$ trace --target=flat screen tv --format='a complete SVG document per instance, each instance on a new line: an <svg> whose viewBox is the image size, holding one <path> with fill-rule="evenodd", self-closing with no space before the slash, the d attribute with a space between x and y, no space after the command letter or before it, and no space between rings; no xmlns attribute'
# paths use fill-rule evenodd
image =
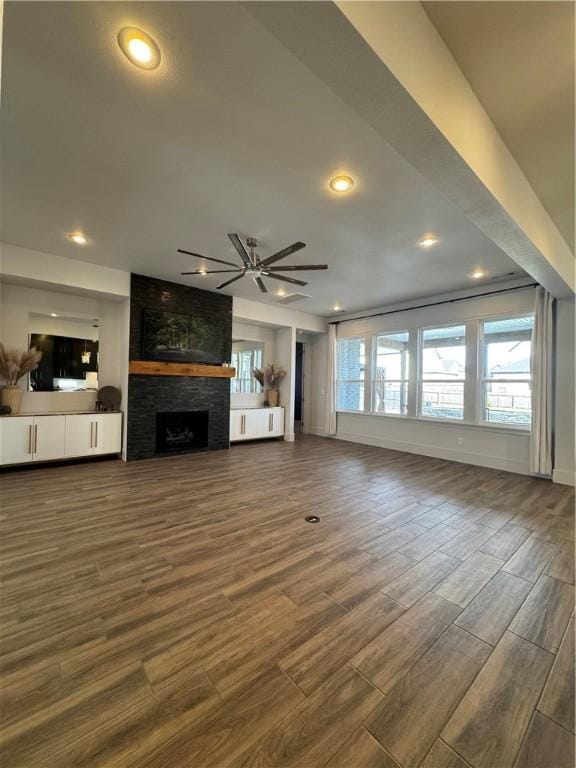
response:
<svg viewBox="0 0 576 768"><path fill-rule="evenodd" d="M211 364L223 364L225 353L223 331L215 324L194 316L154 310L143 310L142 329L142 345L143 359L150 360L181 362L193 362Z"/></svg>

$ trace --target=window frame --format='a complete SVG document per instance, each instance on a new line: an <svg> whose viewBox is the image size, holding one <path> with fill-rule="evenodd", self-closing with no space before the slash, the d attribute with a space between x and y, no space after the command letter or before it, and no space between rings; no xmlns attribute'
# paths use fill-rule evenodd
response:
<svg viewBox="0 0 576 768"><path fill-rule="evenodd" d="M369 342L369 337L360 335L362 336L356 336L346 337L337 340L336 345L335 378L336 412L362 414L370 414L371 410L366 408L367 400L367 384L370 385L370 373L368 361L370 357ZM364 355L365 359L364 370L364 379L340 379L339 372L340 343L347 341L357 341L364 342ZM363 384L362 400L363 404L363 409L356 409L344 408L340 406L340 383ZM369 394L371 394L371 386L370 390Z"/></svg>
<svg viewBox="0 0 576 768"><path fill-rule="evenodd" d="M446 423L450 423L458 425L465 424L466 408L466 386L469 381L468 372L468 360L469 350L468 345L469 333L468 320L456 321L423 326L419 326L417 330L418 362L416 377L416 417L421 420L435 422ZM464 338L465 366L464 375L461 380L448 379L444 380L440 379L432 380L438 383L444 383L448 384L457 382L462 384L462 418L457 418L438 416L428 416L422 413L422 404L423 400L422 389L424 383L423 370L424 332L428 330L434 330L444 328L461 327L464 326Z"/></svg>
<svg viewBox="0 0 576 768"><path fill-rule="evenodd" d="M532 391L532 370L527 378L519 379L494 379L486 376L486 347L484 329L485 323L518 318L534 318L534 311L519 313L518 312L493 315L479 319L478 324L478 368L476 402L476 422L478 426L526 432L531 432L533 414ZM485 419L486 385L494 382L507 383L527 383L530 391L530 423L526 424L520 423L492 422ZM533 327L530 339L530 351L532 355Z"/></svg>
<svg viewBox="0 0 576 768"><path fill-rule="evenodd" d="M411 378L413 372L414 364L410 358L411 352L410 347L412 330L407 329L389 331L381 331L371 336L372 350L372 359L370 383L370 413L377 416L388 416L398 418L407 418L409 413L409 401ZM405 411L399 413L377 410L376 405L376 388L377 380L375 377L377 369L378 347L378 338L383 337L401 334L403 333L407 335L406 347L408 372L408 377L401 379L386 379L385 384L400 384L401 393L404 386L405 398Z"/></svg>
<svg viewBox="0 0 576 768"><path fill-rule="evenodd" d="M533 309L506 312L489 312L432 324L419 324L368 331L337 339L335 368L336 406L337 413L421 422L466 428L476 428L526 434L530 432L531 424L486 421L484 417L485 385L496 381L485 377L486 360L485 355L484 326L486 322L517 318L534 317ZM463 378L455 381L463 385L463 399L462 418L451 418L439 416L427 416L422 413L422 388L424 383L423 372L424 331L452 327L464 327L465 369ZM376 410L376 382L377 338L401 333L408 333L408 350L409 369L408 378L404 380L389 379L387 383L404 383L406 387L405 413L395 413ZM338 373L340 347L341 341L364 341L365 349L364 379L338 379ZM340 384L344 382L363 384L363 410L358 410L339 407ZM527 382L532 393L532 376L528 379L513 379L514 383ZM440 383L455 383L454 379L436 380ZM495 380L505 382L506 378Z"/></svg>

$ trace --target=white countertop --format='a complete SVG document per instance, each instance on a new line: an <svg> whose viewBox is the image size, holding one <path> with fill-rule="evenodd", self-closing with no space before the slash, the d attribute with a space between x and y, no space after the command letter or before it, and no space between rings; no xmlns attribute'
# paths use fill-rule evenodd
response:
<svg viewBox="0 0 576 768"><path fill-rule="evenodd" d="M33 412L27 412L0 414L0 418L19 417L47 416L70 415L103 415L111 413L123 413L119 410L111 411L81 410L76 411L55 411Z"/></svg>

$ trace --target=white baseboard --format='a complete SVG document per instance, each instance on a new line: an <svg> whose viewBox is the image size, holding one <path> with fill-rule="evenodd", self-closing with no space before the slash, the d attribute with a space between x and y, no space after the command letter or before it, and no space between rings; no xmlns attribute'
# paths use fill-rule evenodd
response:
<svg viewBox="0 0 576 768"><path fill-rule="evenodd" d="M321 428L319 427L312 427L310 430L310 434L313 434L317 436L324 437L334 437L329 435Z"/></svg>
<svg viewBox="0 0 576 768"><path fill-rule="evenodd" d="M289 442L294 442L295 440L295 433L285 433L284 436L284 441Z"/></svg>
<svg viewBox="0 0 576 768"><path fill-rule="evenodd" d="M524 461L459 450L443 448L427 444L415 444L402 441L386 439L357 434L339 432L335 437L342 440L385 448L393 450L443 459L526 475L530 474L529 468Z"/></svg>
<svg viewBox="0 0 576 768"><path fill-rule="evenodd" d="M576 474L573 470L557 468L553 470L552 478L553 482L566 485L575 486L576 484Z"/></svg>

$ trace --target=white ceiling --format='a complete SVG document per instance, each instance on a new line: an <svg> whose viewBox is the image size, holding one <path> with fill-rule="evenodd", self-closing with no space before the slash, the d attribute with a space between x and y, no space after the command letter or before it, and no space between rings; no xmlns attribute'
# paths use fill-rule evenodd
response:
<svg viewBox="0 0 576 768"><path fill-rule="evenodd" d="M426 11L529 181L569 246L574 251L574 174L575 156L574 125L575 53L574 34L575 2L533 1L436 1L423 3Z"/></svg>
<svg viewBox="0 0 576 768"><path fill-rule="evenodd" d="M3 241L201 287L214 288L220 276L182 279L178 273L198 267L199 261L176 253L179 247L235 261L226 232L258 237L262 258L299 239L308 247L285 261L293 264L328 263L328 272L298 274L310 284L301 290L312 297L290 307L328 315L335 302L349 312L468 287L473 268L484 267L493 276L522 275L518 267L237 3L10 3L5 3L2 99ZM146 73L128 64L115 43L117 31L125 25L140 26L155 37L164 55L161 68ZM339 198L327 190L327 180L336 172L348 171L358 181L354 193ZM244 278L225 292L267 303L275 300L273 293L263 297L251 281ZM91 239L83 249L67 241L66 232L82 228ZM428 252L417 247L417 240L428 231L438 234L440 243ZM269 288L285 285L268 280Z"/></svg>

